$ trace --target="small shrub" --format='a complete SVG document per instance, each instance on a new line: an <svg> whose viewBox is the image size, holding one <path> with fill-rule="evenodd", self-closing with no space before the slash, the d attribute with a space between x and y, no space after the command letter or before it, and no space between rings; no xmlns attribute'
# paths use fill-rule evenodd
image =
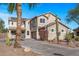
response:
<svg viewBox="0 0 79 59"><path fill-rule="evenodd" d="M71 42L73 38L73 37L72 33L67 33L65 37L66 42L67 40L67 44L70 48L71 46L70 42Z"/></svg>
<svg viewBox="0 0 79 59"><path fill-rule="evenodd" d="M8 46L12 45L11 44L8 33L7 32L6 39L6 45Z"/></svg>
<svg viewBox="0 0 79 59"><path fill-rule="evenodd" d="M72 33L67 33L65 37L65 41L66 39L68 43L69 42L71 41L73 37Z"/></svg>
<svg viewBox="0 0 79 59"><path fill-rule="evenodd" d="M75 40L78 41L79 41L79 36L75 36Z"/></svg>

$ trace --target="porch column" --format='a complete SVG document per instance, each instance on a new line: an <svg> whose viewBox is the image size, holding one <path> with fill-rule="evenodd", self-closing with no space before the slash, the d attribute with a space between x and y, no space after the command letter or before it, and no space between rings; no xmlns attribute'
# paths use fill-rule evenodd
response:
<svg viewBox="0 0 79 59"><path fill-rule="evenodd" d="M37 36L37 40L41 38L40 37L38 29L37 30L36 34Z"/></svg>
<svg viewBox="0 0 79 59"><path fill-rule="evenodd" d="M8 33L10 40L11 38L11 30L9 30Z"/></svg>
<svg viewBox="0 0 79 59"><path fill-rule="evenodd" d="M27 39L27 31L25 29L25 39Z"/></svg>

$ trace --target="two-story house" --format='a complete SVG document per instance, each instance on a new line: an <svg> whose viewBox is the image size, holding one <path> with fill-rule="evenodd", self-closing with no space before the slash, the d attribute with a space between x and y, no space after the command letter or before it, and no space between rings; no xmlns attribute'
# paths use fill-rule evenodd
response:
<svg viewBox="0 0 79 59"><path fill-rule="evenodd" d="M23 36L20 38L26 38L24 39L28 38L31 38L30 25L29 21L31 20L24 18L22 18L22 19L21 32L22 32L21 36ZM16 32L17 25L16 18L14 17L9 17L9 22L8 20L9 28L9 38L11 39L15 39L15 38L16 34L15 36Z"/></svg>
<svg viewBox="0 0 79 59"><path fill-rule="evenodd" d="M33 18L32 19L30 22L31 33L31 37L35 39L47 40L51 40L56 39L56 21L54 20L56 20L56 16L50 13L46 13L48 14L42 14L44 15L37 16ZM58 21L58 25L59 37L60 41L61 40L65 39L65 36L69 29L67 26L62 23L61 24L60 18L57 19Z"/></svg>
<svg viewBox="0 0 79 59"><path fill-rule="evenodd" d="M58 27L59 39L61 40L65 39L65 36L68 31L69 33L69 28L65 25L62 23L61 24L60 18L56 18L57 17L55 15L50 13L45 13L47 14L43 14L39 16L34 17L30 20L31 19L22 18L22 25L21 26L22 30L22 34L21 34L23 38L28 39L26 38L31 38L39 40L39 39L42 40L52 40L56 39L57 35L56 37L56 19L58 20ZM10 17L9 20L9 35L11 39L14 38L15 38L17 24L16 19L15 17Z"/></svg>

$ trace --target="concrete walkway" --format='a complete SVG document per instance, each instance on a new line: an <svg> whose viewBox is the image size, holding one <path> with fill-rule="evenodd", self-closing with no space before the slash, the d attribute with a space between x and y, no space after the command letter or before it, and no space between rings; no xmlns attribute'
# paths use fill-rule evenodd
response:
<svg viewBox="0 0 79 59"><path fill-rule="evenodd" d="M21 42L22 46L22 47L27 48L27 47L32 49L33 51L41 54L42 55L47 56L45 55L50 56L71 56L69 55L74 56L79 56L79 48L69 48L61 46L54 44L50 44L44 41L39 41L32 39L27 39Z"/></svg>

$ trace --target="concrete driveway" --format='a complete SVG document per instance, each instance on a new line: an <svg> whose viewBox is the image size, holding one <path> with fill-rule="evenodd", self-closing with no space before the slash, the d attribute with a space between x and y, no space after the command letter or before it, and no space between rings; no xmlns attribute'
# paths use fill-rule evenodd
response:
<svg viewBox="0 0 79 59"><path fill-rule="evenodd" d="M69 48L61 46L54 44L50 44L44 41L39 41L32 39L27 39L21 42L22 47L27 48L27 47L32 49L33 51L45 56L79 56L79 48Z"/></svg>

